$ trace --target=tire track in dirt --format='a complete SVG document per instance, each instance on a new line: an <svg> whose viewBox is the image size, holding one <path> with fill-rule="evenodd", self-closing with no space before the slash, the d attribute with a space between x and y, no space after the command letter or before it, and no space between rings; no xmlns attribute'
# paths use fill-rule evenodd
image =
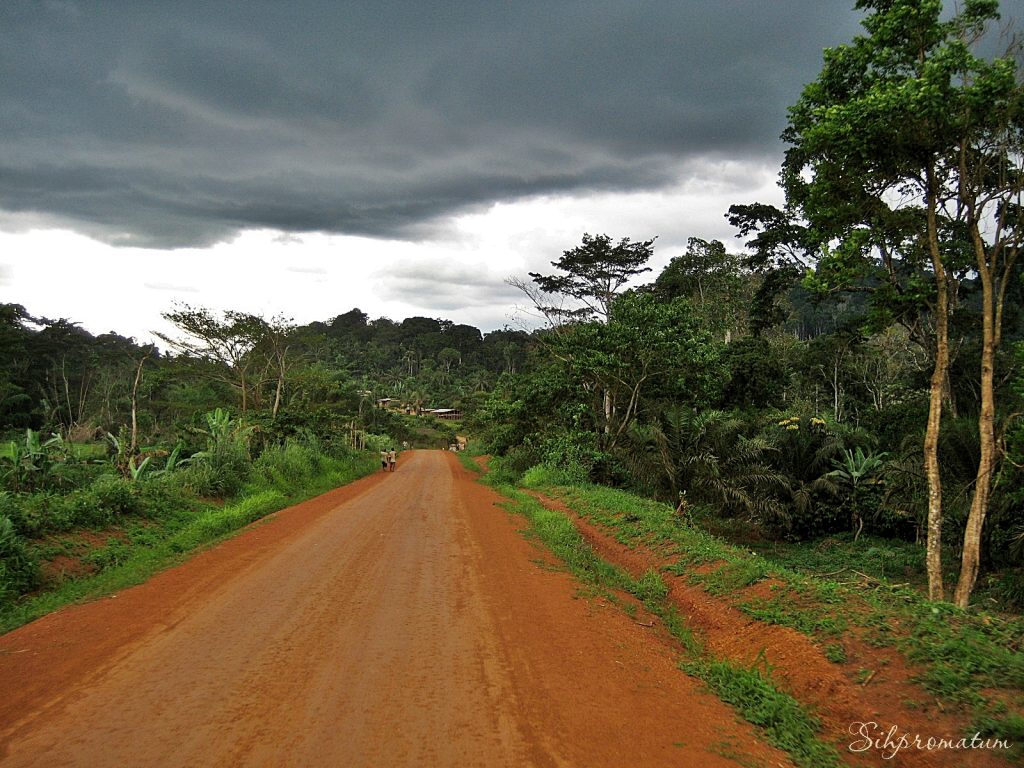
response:
<svg viewBox="0 0 1024 768"><path fill-rule="evenodd" d="M601 600L577 600L577 586L568 574L536 565L540 552L518 533L516 520L495 507L500 500L444 452L410 452L395 473L381 473L282 512L172 570L113 598L64 610L0 638L0 761L6 766L300 766L573 766L788 765L786 757L760 743L730 710L678 670L672 645Z"/></svg>

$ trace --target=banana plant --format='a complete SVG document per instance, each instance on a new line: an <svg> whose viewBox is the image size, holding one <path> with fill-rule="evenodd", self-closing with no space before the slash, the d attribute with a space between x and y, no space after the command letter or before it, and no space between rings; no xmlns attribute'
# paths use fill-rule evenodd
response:
<svg viewBox="0 0 1024 768"><path fill-rule="evenodd" d="M172 472L180 466L184 466L191 462L191 458L181 459L180 455L182 448L182 443L178 442L166 458L163 468L152 470L149 474L154 477L158 477Z"/></svg>
<svg viewBox="0 0 1024 768"><path fill-rule="evenodd" d="M865 486L880 482L876 476L883 467L888 454L884 452L876 454L872 452L865 453L859 445L855 450L847 449L843 451L843 458L832 462L835 469L827 474L850 489L851 505L851 527L855 529L854 542L858 538L864 524L860 508Z"/></svg>
<svg viewBox="0 0 1024 768"><path fill-rule="evenodd" d="M43 485L50 477L56 465L66 462L70 455L68 445L59 434L54 434L46 441L41 440L40 433L31 429L26 429L24 440L20 442L12 441L9 455L0 461L6 486L15 491L33 490Z"/></svg>
<svg viewBox="0 0 1024 768"><path fill-rule="evenodd" d="M123 428L122 433L116 436L108 432L104 433L104 439L110 444L112 452L111 461L120 473L125 477L132 476L131 464L134 457L130 455L128 441L124 439Z"/></svg>
<svg viewBox="0 0 1024 768"><path fill-rule="evenodd" d="M132 456L128 462L129 475L133 482L138 482L144 475L152 457L146 457L140 464L136 465L136 457Z"/></svg>

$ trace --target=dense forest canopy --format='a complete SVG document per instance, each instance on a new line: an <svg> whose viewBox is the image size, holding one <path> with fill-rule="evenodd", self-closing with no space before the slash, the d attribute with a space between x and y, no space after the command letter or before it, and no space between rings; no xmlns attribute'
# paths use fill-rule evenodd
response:
<svg viewBox="0 0 1024 768"><path fill-rule="evenodd" d="M361 412L360 401L391 397L435 407L468 407L504 373L518 370L531 339L526 332L507 328L485 334L475 327L441 319L413 316L398 322L385 318L370 319L358 307L326 321L297 326L282 317L267 319L246 313L177 306L165 314L178 327L178 334L162 336L162 350L113 333L94 336L72 320L34 317L20 304L0 305L0 430L29 428L78 438L94 434L97 429L112 431L127 422L131 391L140 362L146 432L153 439L173 434L176 423L192 421L207 410L226 405L241 412L274 412L274 407L293 415L329 404L348 415Z"/></svg>

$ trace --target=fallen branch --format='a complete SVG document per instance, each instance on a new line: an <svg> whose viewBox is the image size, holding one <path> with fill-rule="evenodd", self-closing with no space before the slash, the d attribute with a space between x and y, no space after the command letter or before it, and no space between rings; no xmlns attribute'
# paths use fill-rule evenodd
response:
<svg viewBox="0 0 1024 768"><path fill-rule="evenodd" d="M836 571L826 573L822 573L814 574L816 578L822 578L837 575L844 572L849 569L844 567Z"/></svg>

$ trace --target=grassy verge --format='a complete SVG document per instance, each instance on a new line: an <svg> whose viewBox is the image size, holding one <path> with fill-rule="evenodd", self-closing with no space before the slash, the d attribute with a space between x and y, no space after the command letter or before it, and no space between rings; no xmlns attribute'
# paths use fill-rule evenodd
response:
<svg viewBox="0 0 1024 768"><path fill-rule="evenodd" d="M94 551L90 556L100 568L94 575L68 579L46 591L6 606L0 612L0 633L7 632L66 605L99 597L141 583L156 573L187 559L187 555L218 541L261 517L355 480L376 471L377 457L366 452L339 459L322 457L317 473L305 472L290 477L279 472L270 472L254 477L246 486L238 498L221 507L210 504L197 505L183 500L178 508L169 509L159 519L145 521L125 520L119 531L121 537L109 539L107 545Z"/></svg>
<svg viewBox="0 0 1024 768"><path fill-rule="evenodd" d="M970 732L1013 741L1019 750L1024 739L1024 651L1024 621L978 611L966 612L944 603L932 603L907 584L886 579L883 568L902 578L904 565L891 559L888 566L875 562L872 572L859 570L867 561L827 558L821 553L797 552L792 544L783 563L725 542L695 526L682 524L669 506L604 487L580 486L544 489L578 513L612 531L619 541L629 546L648 545L668 553L675 563L669 569L760 621L788 626L816 640L829 660L842 665L846 659L844 644L855 635L870 646L894 648L923 670L916 681L943 706L962 706L973 720ZM744 588L769 578L773 580L769 598L746 598ZM872 671L860 670L865 677Z"/></svg>
<svg viewBox="0 0 1024 768"><path fill-rule="evenodd" d="M819 737L820 723L802 704L776 687L771 679L758 669L744 667L727 660L714 658L692 633L667 600L668 590L660 574L650 570L638 579L597 556L566 515L548 509L528 495L509 485L496 484L496 490L509 499L506 508L527 518L533 534L565 563L570 572L582 582L614 599L615 590L627 593L641 602L647 610L659 617L685 651L680 668L701 680L721 699L732 706L744 719L761 729L767 741L788 753L796 765L808 768L823 768L840 765L837 750Z"/></svg>

